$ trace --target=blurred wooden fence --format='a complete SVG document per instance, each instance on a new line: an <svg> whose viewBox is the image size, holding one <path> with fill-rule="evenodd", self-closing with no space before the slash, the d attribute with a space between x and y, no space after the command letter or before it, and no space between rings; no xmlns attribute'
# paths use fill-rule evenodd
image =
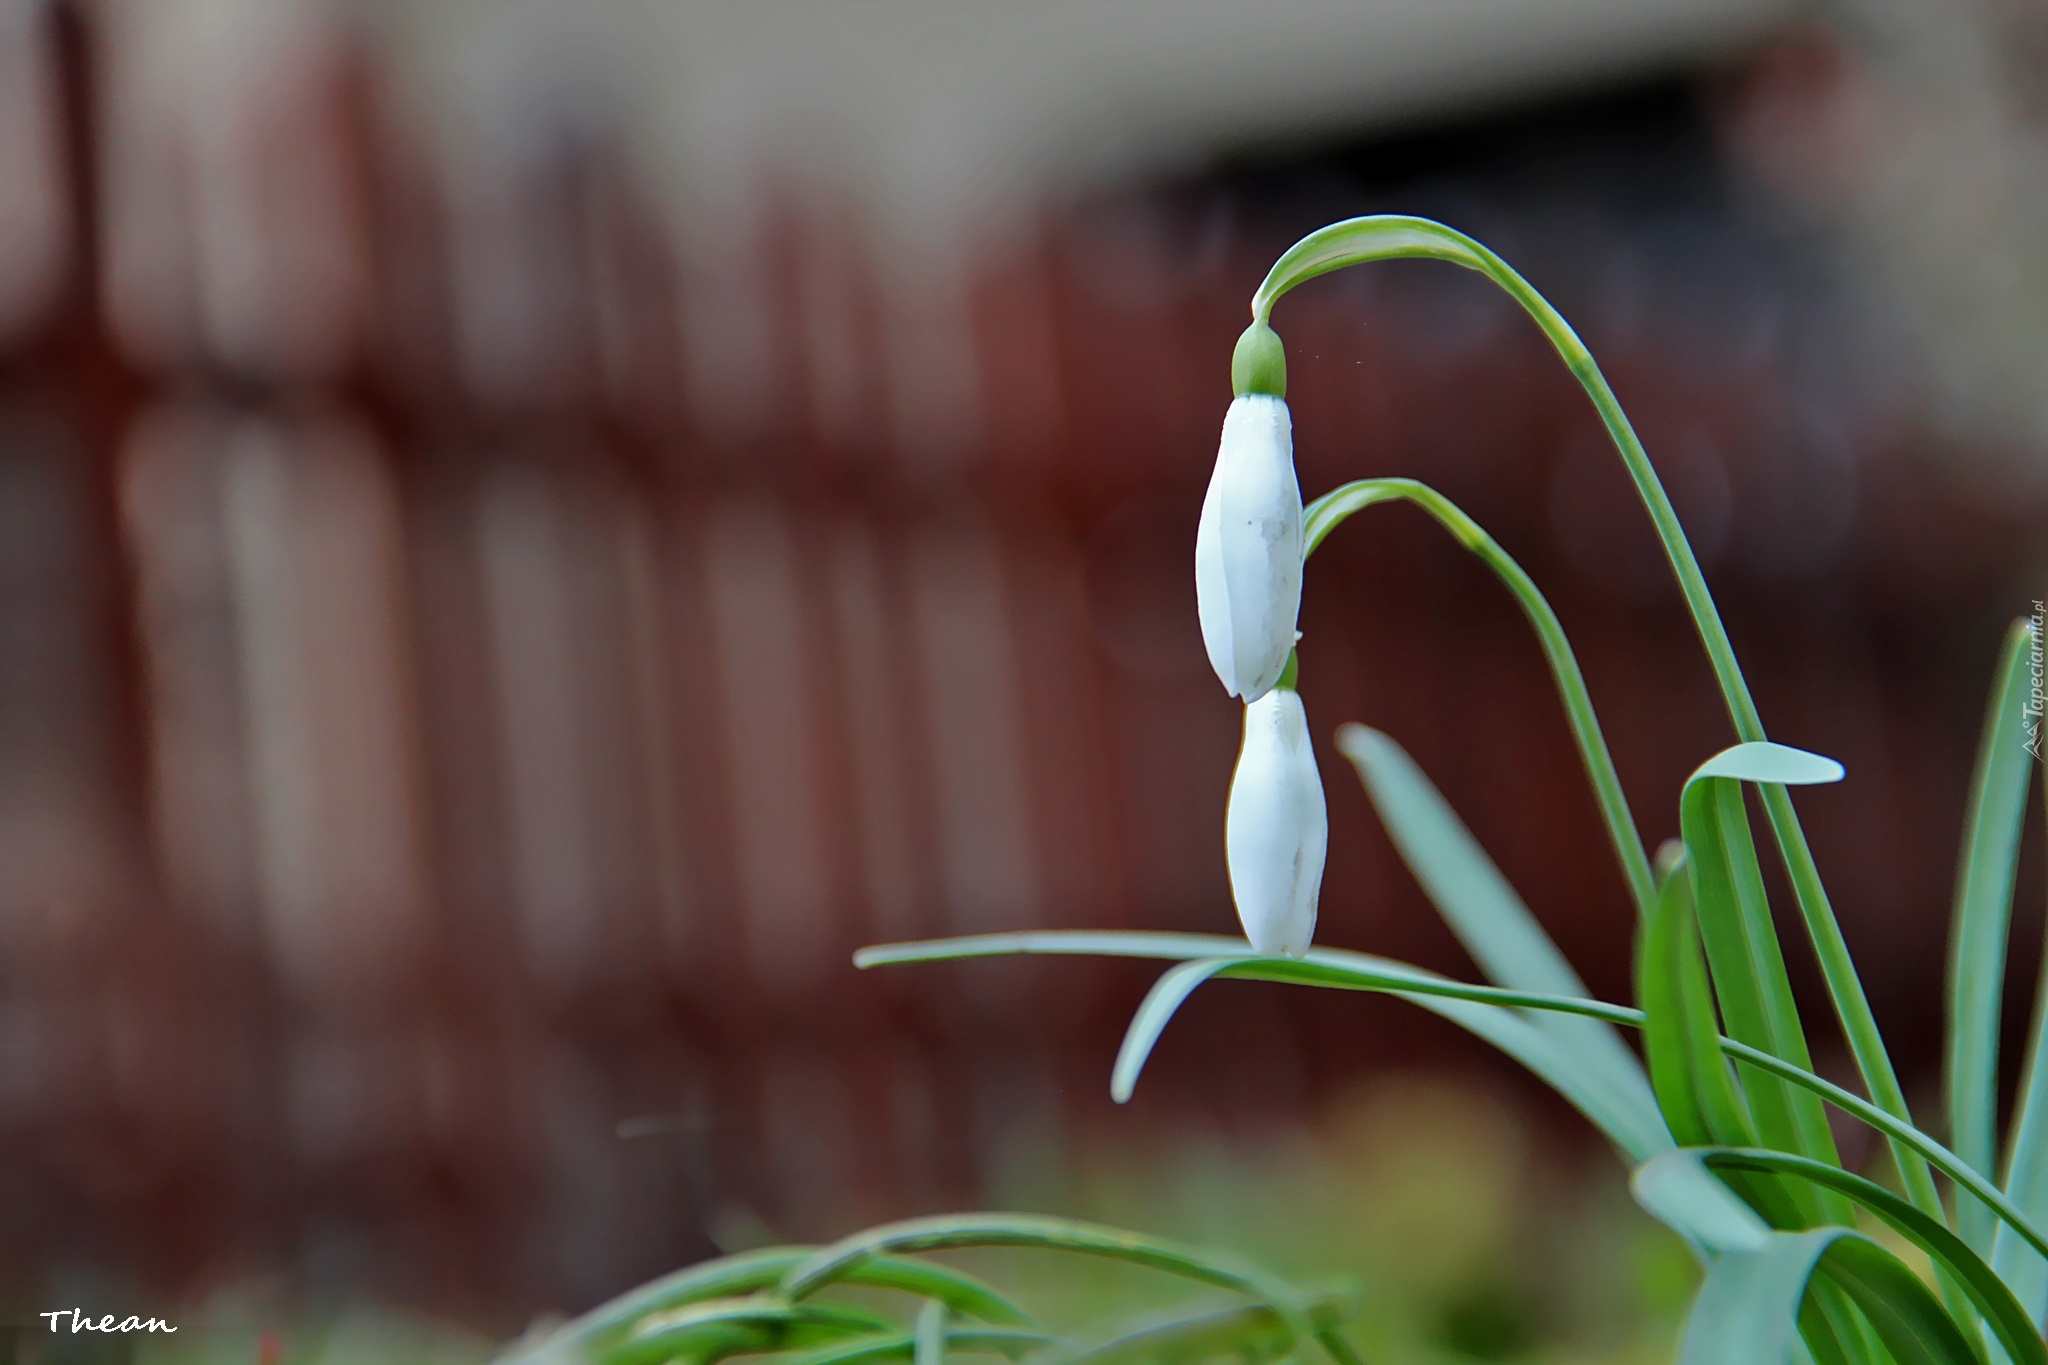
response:
<svg viewBox="0 0 2048 1365"><path fill-rule="evenodd" d="M1806 803L1853 942L1872 956L1875 993L1908 1039L1926 1018L1976 703L2002 616L2018 609L2016 525L1948 501L1886 397L1813 359L1854 354L1852 329L1730 207L1701 122L1679 94L1651 97L1654 137L1608 136L1642 108L1558 124L1591 159L1471 165L1419 143L1427 176L1392 195L1340 161L1083 201L922 259L882 247L861 203L764 173L741 210L678 211L620 133L562 130L480 163L453 160L404 116L371 47L315 12L133 5L81 10L0 3L0 1168L0 1279L29 1284L90 1269L190 1287L280 1266L476 1313L586 1300L764 1224L798 1235L980 1198L1025 1156L1046 1164L1104 1116L1106 1065L1140 975L1068 964L857 975L847 956L862 941L1040 926L1232 927L1218 835L1237 722L1201 657L1187 563L1243 302L1271 254L1315 221L1374 206L1436 211L1491 237L1582 321L1693 523L1781 737L1842 755L1855 781ZM1725 739L1709 684L1625 484L1572 384L1500 299L1438 267L1319 284L1284 309L1305 488L1373 472L1418 474L1465 502L1546 583L1575 636L1648 835L1671 834L1676 780ZM1305 606L1304 686L1319 738L1354 717L1386 727L1422 759L1606 996L1625 997L1629 917L1535 651L1502 595L1420 520L1389 511L1331 545ZM1125 1124L1238 1125L1294 1116L1345 1073L1463 1045L1393 1007L1234 988L1192 1008ZM1323 936L1468 971L1407 881L1334 753L1322 754L1335 826Z"/></svg>

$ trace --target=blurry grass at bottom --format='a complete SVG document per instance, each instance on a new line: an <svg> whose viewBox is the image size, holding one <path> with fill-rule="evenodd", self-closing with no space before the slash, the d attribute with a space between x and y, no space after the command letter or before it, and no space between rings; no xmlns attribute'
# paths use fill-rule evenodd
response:
<svg viewBox="0 0 2048 1365"><path fill-rule="evenodd" d="M1439 1075L1397 1074L1376 1078L1342 1095L1310 1128L1283 1130L1257 1140L1187 1132L1137 1143L1110 1134L1080 1140L1057 1160L1020 1152L992 1183L986 1206L1039 1210L1136 1228L1234 1252L1299 1283L1349 1278L1362 1289L1362 1309L1350 1332L1366 1359L1378 1365L1448 1365L1470 1361L1628 1365L1672 1360L1677 1328L1699 1274L1683 1243L1636 1208L1628 1195L1625 1169L1602 1148L1555 1151L1531 1140L1527 1114L1500 1092ZM1143 1272L1081 1259L986 1252L961 1262L989 1274L1050 1322L1117 1321L1157 1287Z"/></svg>

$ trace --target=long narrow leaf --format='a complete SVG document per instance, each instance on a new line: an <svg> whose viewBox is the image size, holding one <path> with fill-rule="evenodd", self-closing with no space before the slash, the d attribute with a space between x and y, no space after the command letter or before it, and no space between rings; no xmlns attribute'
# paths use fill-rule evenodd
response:
<svg viewBox="0 0 2048 1365"><path fill-rule="evenodd" d="M602 1365L663 1365L682 1356L706 1363L732 1355L795 1349L896 1331L893 1321L867 1310L839 1304L791 1304L762 1294L742 1298L704 1302L643 1318L628 1337L598 1346L595 1353Z"/></svg>
<svg viewBox="0 0 2048 1365"><path fill-rule="evenodd" d="M1846 1229L1824 1229L1810 1232L1769 1234L1766 1247L1754 1253L1724 1255L1712 1263L1690 1310L1681 1340L1680 1365L1765 1365L1788 1360L1797 1331L1798 1312L1817 1262L1834 1238L1849 1235Z"/></svg>
<svg viewBox="0 0 2048 1365"><path fill-rule="evenodd" d="M798 1302L832 1283L846 1279L863 1264L878 1256L972 1247L1032 1247L1118 1259L1234 1291L1265 1302L1290 1320L1300 1338L1314 1334L1294 1305L1292 1288L1253 1267L1170 1241L1070 1219L1020 1214L969 1214L915 1218L868 1229L821 1248L788 1271L779 1285L782 1296Z"/></svg>
<svg viewBox="0 0 2048 1365"><path fill-rule="evenodd" d="M1538 921L1428 778L1394 739L1362 725L1349 724L1338 730L1337 747L1353 764L1406 865L1487 978L1499 985L1560 995L1588 995L1585 985ZM1612 1027L1593 1020L1552 1015L1540 1017L1537 1026L1582 1056L1584 1067L1605 1072L1605 1088L1617 1095L1631 1094L1648 1115L1656 1111L1656 1100L1640 1062Z"/></svg>
<svg viewBox="0 0 2048 1365"><path fill-rule="evenodd" d="M948 1313L945 1304L938 1300L927 1300L920 1310L913 1332L913 1365L946 1365L947 1353Z"/></svg>
<svg viewBox="0 0 2048 1365"><path fill-rule="evenodd" d="M1760 742L1735 746L1710 759L1687 781L1681 799L1681 827L1691 871L1699 926L1728 1035L1810 1071L1811 1060L1765 892L1750 832L1742 782L1805 783L1836 781L1843 775L1839 763L1785 746ZM1810 1095L1752 1070L1742 1080L1762 1144L1839 1164L1823 1107ZM1799 1189L1794 1196L1809 1222L1847 1222L1850 1211L1840 1198L1825 1192Z"/></svg>
<svg viewBox="0 0 2048 1365"><path fill-rule="evenodd" d="M1477 1005L1553 1010L1640 1028L1645 1020L1642 1011L1609 1003L1456 982L1412 966L1349 951L1317 948L1303 959L1261 958L1222 969L1217 976L1398 995L1456 1019L1447 1006ZM1725 1037L1719 1045L1729 1057L1797 1085L1876 1129L1917 1163L1931 1166L1998 1213L2028 1245L2048 1256L2048 1235L1984 1176L1932 1138L1873 1102L1762 1050ZM866 950L868 962L930 961L1018 952L1091 955L1094 939L1109 942L1108 955L1173 961L1215 956L1241 950L1242 941L1222 936L1104 931L1063 931L1039 934L1005 934L919 942ZM1542 1037L1505 1009L1494 1009L1489 1016L1521 1027L1540 1042ZM1661 1133L1661 1144L1649 1144L1637 1162L1670 1146L1669 1132Z"/></svg>
<svg viewBox="0 0 2048 1365"><path fill-rule="evenodd" d="M2008 1143L2005 1188L2018 1207L2034 1220L2048 1222L2048 953L2044 953L2022 1086ZM2036 1324L2048 1310L2048 1259L2001 1226L1993 1245L1992 1264L2014 1289ZM2048 811L2048 765L2044 765L2043 809ZM2037 639L2032 648L2039 651L2042 642Z"/></svg>
<svg viewBox="0 0 2048 1365"><path fill-rule="evenodd" d="M1916 1274L1897 1257L1877 1243L1858 1234L1836 1239L1823 1255L1818 1269L1833 1283L1848 1294L1899 1365L1982 1365L1983 1357L1970 1338Z"/></svg>
<svg viewBox="0 0 2048 1365"><path fill-rule="evenodd" d="M1245 956L1186 961L1163 974L1144 998L1128 1026L1112 1070L1111 1095L1118 1104L1129 1100L1146 1061L1176 1010L1204 982L1225 968L1249 959Z"/></svg>
<svg viewBox="0 0 2048 1365"><path fill-rule="evenodd" d="M1879 1245L1848 1228L1830 1227L1800 1232L1773 1232L1768 1246L1759 1252L1727 1254L1712 1264L1689 1316L1681 1341L1680 1365L1759 1365L1788 1359L1797 1333L1801 1308L1818 1273L1843 1290L1862 1312L1899 1365L1982 1365L1981 1359L1935 1297L1908 1267Z"/></svg>
<svg viewBox="0 0 2048 1365"><path fill-rule="evenodd" d="M1073 1355L1062 1365L1130 1365L1134 1362L1163 1361L1199 1361L1234 1356L1261 1360L1285 1345L1285 1325L1267 1304L1249 1304L1184 1316L1142 1327ZM1321 1339L1356 1313L1356 1296L1346 1291L1329 1291L1305 1299L1301 1307Z"/></svg>
<svg viewBox="0 0 2048 1365"><path fill-rule="evenodd" d="M604 1342L624 1336L646 1318L710 1300L724 1299L772 1288L792 1268L814 1253L815 1247L797 1246L760 1249L693 1266L643 1285L586 1313L545 1337L544 1341L511 1357L515 1362L571 1342ZM884 1255L864 1262L845 1279L867 1287L895 1290L945 1302L953 1311L994 1323L1022 1326L1030 1321L1022 1309L978 1278L939 1264Z"/></svg>
<svg viewBox="0 0 2048 1365"><path fill-rule="evenodd" d="M1682 1145L1754 1145L1754 1133L1718 1046L1719 1032L1708 989L1695 920L1690 879L1682 861L1664 881L1657 904L1642 938L1638 977L1639 1002L1645 1014L1645 1050L1650 1059L1657 1098L1672 1132Z"/></svg>
<svg viewBox="0 0 2048 1365"><path fill-rule="evenodd" d="M1714 1149L1684 1148L1665 1153L1638 1167L1631 1175L1631 1190L1638 1203L1657 1220L1713 1253L1747 1253L1760 1251L1769 1245L1771 1227L1720 1181L1697 1179L1707 1171L1699 1152Z"/></svg>
<svg viewBox="0 0 2048 1365"><path fill-rule="evenodd" d="M2021 619L2007 633L1983 728L1958 870L1948 980L1948 1094L1951 1147L1964 1159L1986 1172L1997 1169L1997 1096L1999 1039L2010 913L2032 756L2026 745L2024 707L2031 681L2032 621ZM1979 1252L1990 1252L1996 1224L1987 1211L1971 1204L1958 1211L1963 1237Z"/></svg>
<svg viewBox="0 0 2048 1365"><path fill-rule="evenodd" d="M1996 1334L2015 1365L2048 1365L2048 1351L2020 1303L1988 1264L1945 1225L1882 1186L1834 1166L1790 1154L1764 1150L1683 1149L1657 1157L1636 1172L1631 1183L1644 1207L1675 1227L1690 1218L1693 1235L1714 1234L1724 1238L1718 1249L1740 1251L1762 1231L1755 1223L1744 1224L1727 1209L1692 1202L1693 1189L1674 1185L1673 1174L1686 1169L1762 1173L1813 1183L1839 1193L1892 1228L1950 1274Z"/></svg>
<svg viewBox="0 0 2048 1365"><path fill-rule="evenodd" d="M886 1365L913 1360L917 1345L915 1333L898 1333L854 1341L784 1358L784 1365ZM1063 1345L1060 1339L1040 1331L1009 1326L956 1327L946 1329L944 1341L948 1351L1002 1354L1016 1360L1049 1347Z"/></svg>

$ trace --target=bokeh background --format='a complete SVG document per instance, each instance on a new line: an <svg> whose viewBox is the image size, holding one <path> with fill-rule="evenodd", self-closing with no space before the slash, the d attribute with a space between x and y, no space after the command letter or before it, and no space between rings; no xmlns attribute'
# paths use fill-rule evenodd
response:
<svg viewBox="0 0 2048 1365"><path fill-rule="evenodd" d="M1076 962L852 970L861 942L1031 926L1232 929L1220 834L1238 716L1205 667L1190 584L1193 531L1251 288L1300 232L1363 211L1423 212L1481 236L1553 297L1598 354L1675 494L1777 738L1841 757L1851 780L1800 801L1874 1002L1922 1106L1933 1104L1944 923L1974 737L1999 634L2048 584L2048 14L2036 0L1323 0L950 4L935 0L0 0L0 1318L77 1304L174 1310L224 1359L456 1357L690 1259L914 1212L989 1205L1093 1213L1361 1277L1385 1360L1655 1358L1688 1271L1628 1205L1620 1169L1564 1107L1448 1026L1395 1002L1224 982L1186 1007L1130 1106L1109 1104L1106 1071L1144 968ZM1458 499L1534 572L1573 635L1646 836L1674 834L1677 783L1730 733L1646 522L1583 397L1526 321L1476 276L1412 262L1318 280L1281 306L1304 492L1368 474L1416 475ZM1417 513L1358 519L1318 555L1304 607L1303 688L1320 746L1342 720L1373 723L1415 754L1604 998L1627 999L1632 917L1534 643L1498 586ZM1320 937L1470 975L1333 750L1320 750L1334 826ZM2039 833L2023 869L2018 962L2038 951ZM1821 1068L1849 1069L1815 1003Z"/></svg>

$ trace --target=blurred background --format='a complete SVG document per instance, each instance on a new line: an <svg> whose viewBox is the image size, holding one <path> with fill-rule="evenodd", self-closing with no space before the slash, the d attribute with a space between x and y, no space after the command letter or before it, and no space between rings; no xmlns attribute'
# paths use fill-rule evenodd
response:
<svg viewBox="0 0 2048 1365"><path fill-rule="evenodd" d="M1223 982L1185 1008L1129 1107L1106 1097L1114 1043L1151 974L1140 964L997 963L854 972L859 943L1030 926L1234 930L1219 835L1239 716L1206 668L1191 593L1192 538L1250 290L1299 233L1363 211L1430 214L1485 239L1554 299L1598 354L1675 494L1777 738L1841 757L1851 780L1800 799L1840 915L1919 1104L1933 1104L1945 913L1975 736L1999 635L2048 579L2048 10L2035 0L1265 0L1049 0L971 7L926 0L0 0L0 1319L71 1305L173 1309L242 1361L264 1326L320 1318L327 1359L454 1357L694 1258L916 1212L995 1205L1107 1216L1366 1281L1368 1336L1389 1360L1654 1358L1689 1272L1629 1208L1619 1168L1568 1109L1447 1025L1397 1002ZM1304 492L1363 475L1416 475L1460 501L1538 577L1572 633L1646 837L1675 834L1678 782L1731 734L1644 517L1584 398L1526 320L1475 275L1412 262L1321 279L1281 306ZM1604 998L1627 999L1632 917L1537 650L1506 594L1420 514L1390 509L1356 520L1319 555L1304 604L1303 690L1320 745L1347 719L1388 730L1429 772ZM1471 976L1333 750L1320 751L1334 823L1320 938ZM2038 944L2042 856L2028 849L2019 922ZM1808 1011L1824 1071L1849 1072L1818 1001Z"/></svg>

